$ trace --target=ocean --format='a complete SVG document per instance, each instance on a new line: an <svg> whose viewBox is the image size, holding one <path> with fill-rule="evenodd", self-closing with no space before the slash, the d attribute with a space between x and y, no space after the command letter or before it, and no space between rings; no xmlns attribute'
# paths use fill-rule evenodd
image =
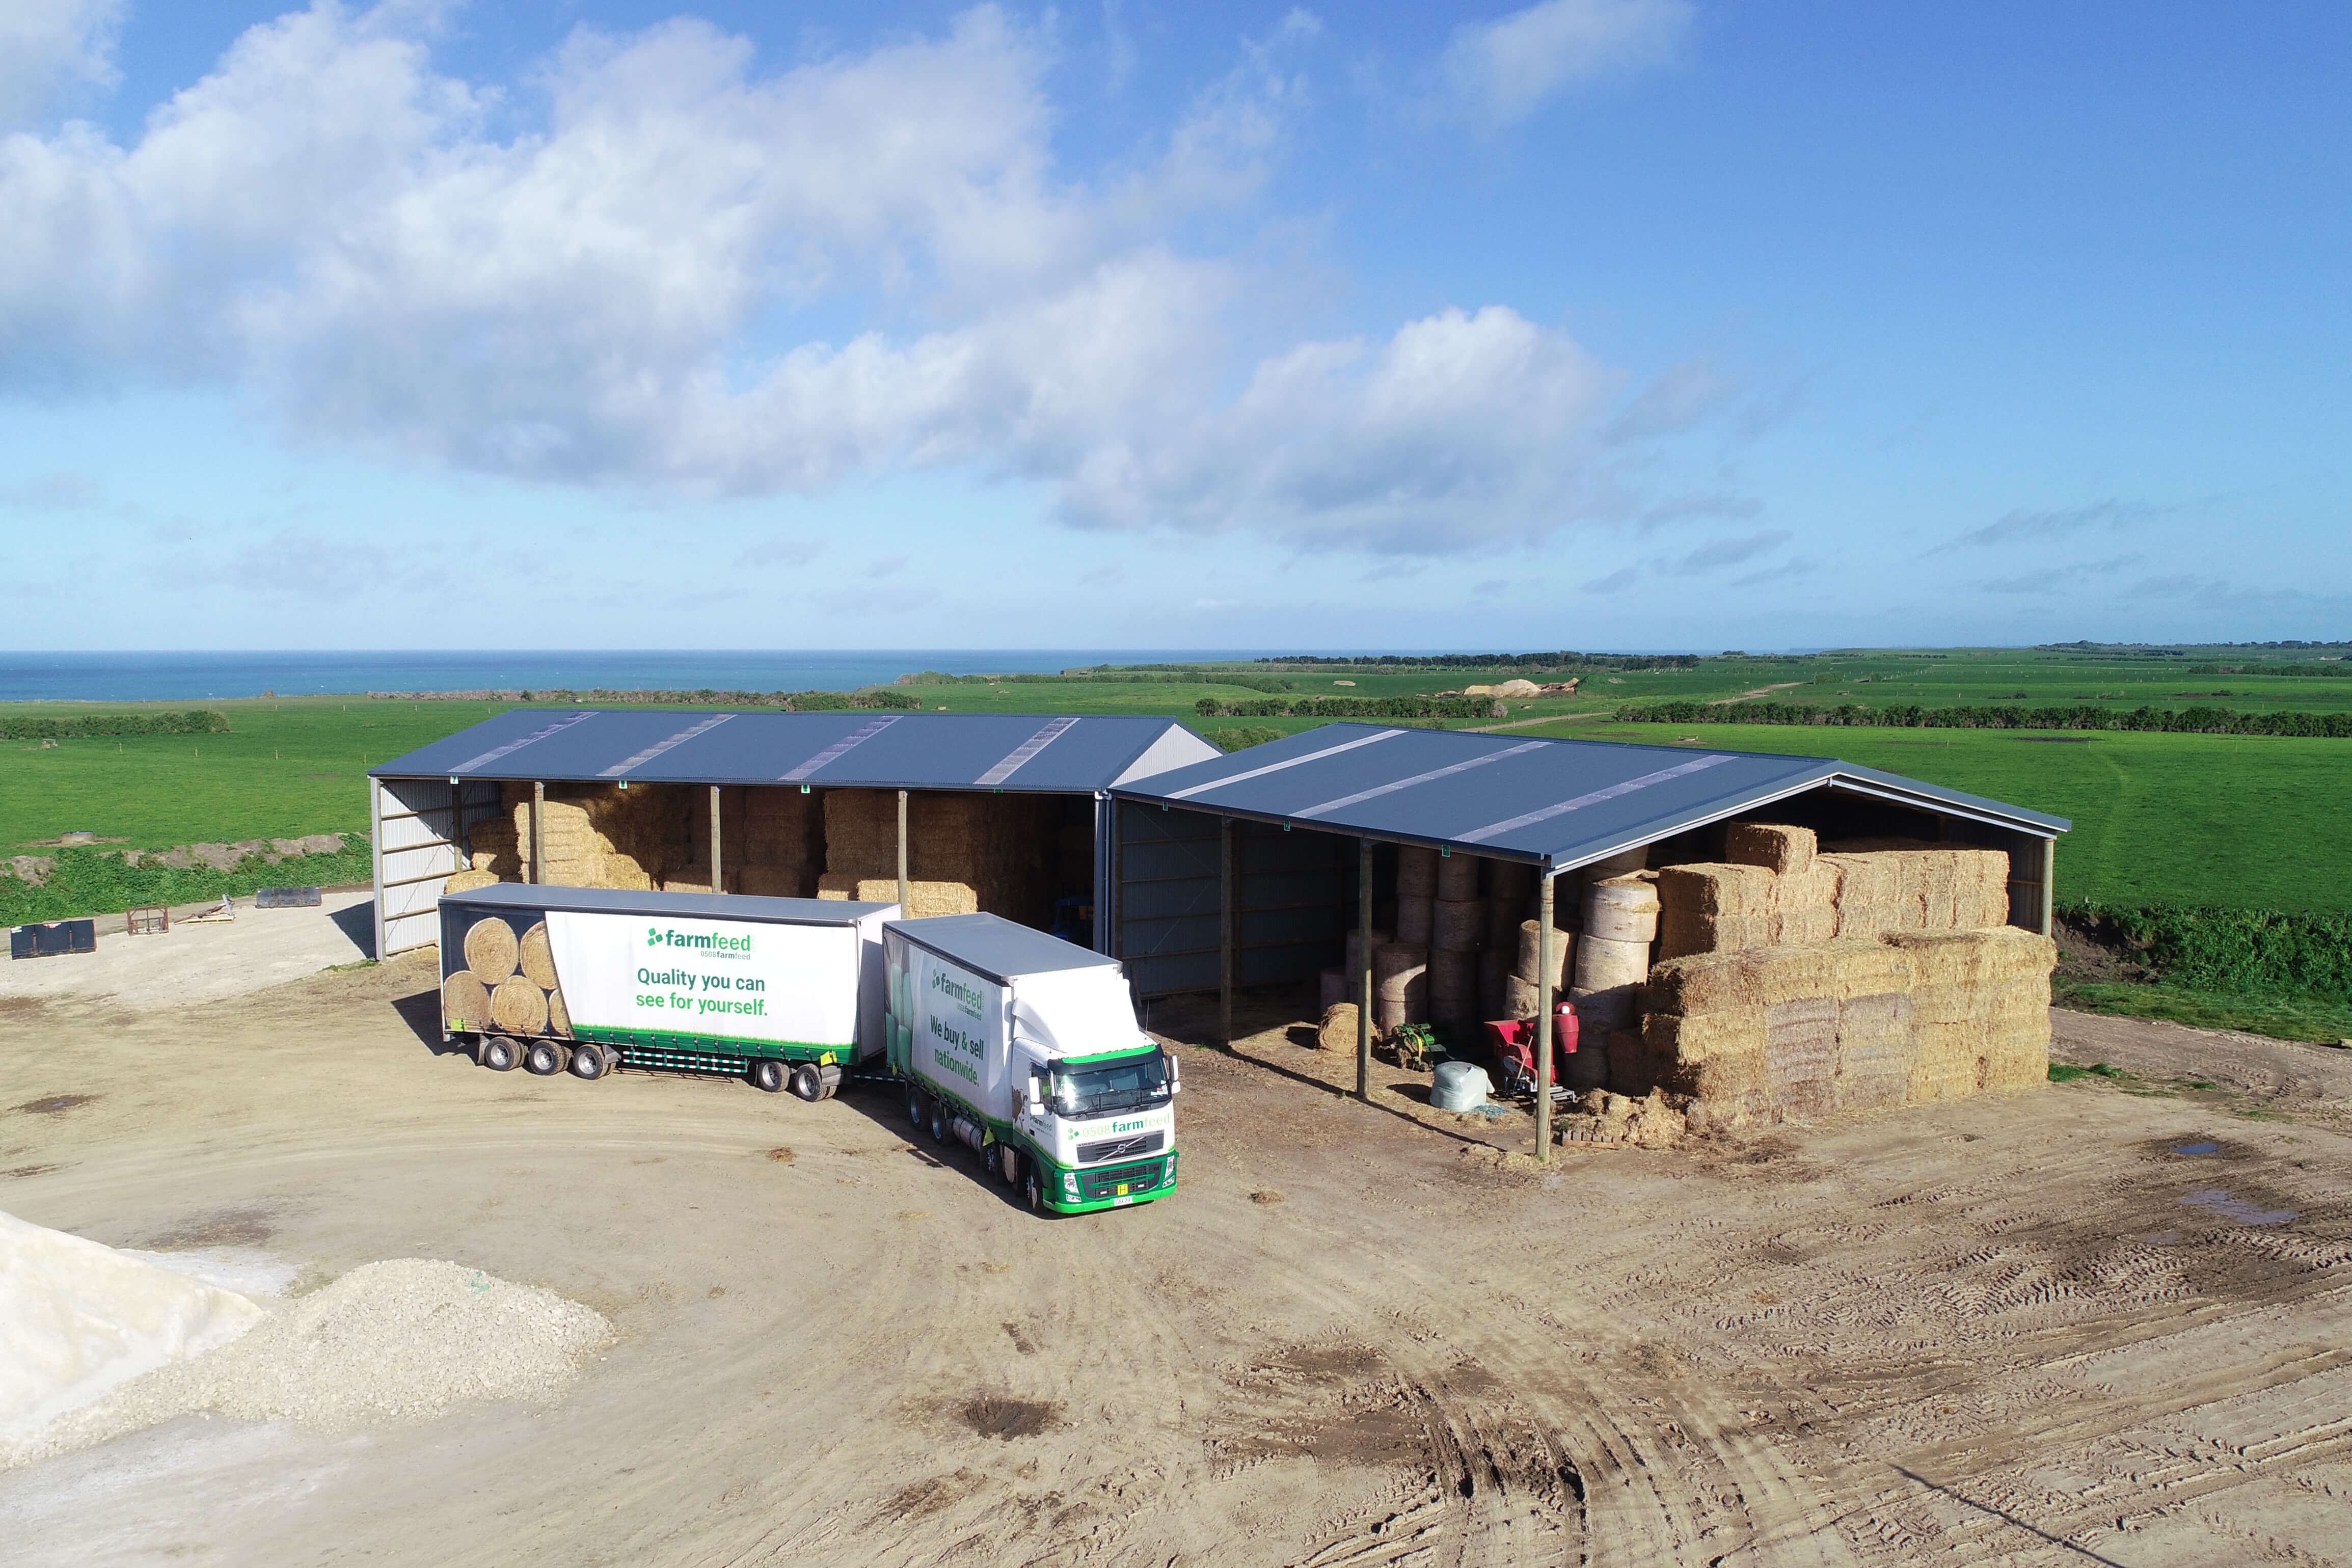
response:
<svg viewBox="0 0 2352 1568"><path fill-rule="evenodd" d="M950 673L1038 673L1091 665L1248 659L1267 650L803 650L743 651L645 650L45 653L0 651L0 701L57 700L76 701L174 700L286 695L482 689L586 689L851 690L930 668Z"/></svg>

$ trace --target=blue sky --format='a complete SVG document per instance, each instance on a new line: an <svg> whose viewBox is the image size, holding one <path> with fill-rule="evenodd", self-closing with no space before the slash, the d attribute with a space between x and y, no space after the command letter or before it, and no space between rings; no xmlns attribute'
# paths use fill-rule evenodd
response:
<svg viewBox="0 0 2352 1568"><path fill-rule="evenodd" d="M2340 5L1756 4L1742 0L1546 0L1530 6L712 5L142 5L121 0L0 0L0 525L17 647L1744 647L2351 636L2346 367L2352 363L2352 110L2342 89L2352 15Z"/></svg>

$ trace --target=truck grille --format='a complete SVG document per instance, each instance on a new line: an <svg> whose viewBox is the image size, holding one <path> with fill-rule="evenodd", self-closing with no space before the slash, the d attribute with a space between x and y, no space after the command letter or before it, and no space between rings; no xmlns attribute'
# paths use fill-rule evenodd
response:
<svg viewBox="0 0 2352 1568"><path fill-rule="evenodd" d="M1164 1145L1165 1132L1153 1131L1079 1144L1076 1151L1077 1161L1082 1165L1157 1152Z"/></svg>
<svg viewBox="0 0 2352 1568"><path fill-rule="evenodd" d="M1164 1161L1152 1160L1119 1166L1084 1170L1079 1174L1083 1196L1087 1202L1120 1196L1138 1195L1156 1188L1161 1181ZM1126 1186L1126 1194L1119 1193L1120 1186Z"/></svg>

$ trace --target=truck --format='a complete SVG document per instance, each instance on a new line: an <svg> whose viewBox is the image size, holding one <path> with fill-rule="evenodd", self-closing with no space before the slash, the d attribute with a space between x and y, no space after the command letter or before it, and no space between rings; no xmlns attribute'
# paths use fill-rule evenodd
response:
<svg viewBox="0 0 2352 1568"><path fill-rule="evenodd" d="M938 1142L961 1142L1039 1214L1069 1214L1132 1205L1167 1196L1177 1184L1172 1100L1181 1089L1178 1061L1138 1027L1123 968L1117 960L991 914L971 914L883 922L887 1066L903 1082L908 1119Z"/></svg>
<svg viewBox="0 0 2352 1568"><path fill-rule="evenodd" d="M442 896L439 901L443 1039L468 1048L485 1068L599 1079L619 1066L742 1076L770 1093L787 1089L806 1101L832 1098L847 1070L882 1057L887 1037L882 932L900 909L893 903L624 890L499 883Z"/></svg>

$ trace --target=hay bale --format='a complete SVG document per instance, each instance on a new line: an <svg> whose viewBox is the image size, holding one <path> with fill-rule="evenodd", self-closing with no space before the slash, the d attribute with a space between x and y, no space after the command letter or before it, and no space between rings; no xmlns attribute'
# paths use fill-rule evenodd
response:
<svg viewBox="0 0 2352 1568"><path fill-rule="evenodd" d="M1989 929L2009 924L2011 905L2009 885L2011 870L2008 854L1998 850L1962 851L1959 900L1961 929Z"/></svg>
<svg viewBox="0 0 2352 1568"><path fill-rule="evenodd" d="M1610 1080L1611 1038L1623 1030L1580 1029L1579 1048L1557 1064L1561 1082L1570 1089L1580 1091L1605 1089Z"/></svg>
<svg viewBox="0 0 2352 1568"><path fill-rule="evenodd" d="M1841 937L1824 945L1822 950L1832 988L1829 994L1840 998L1908 992L1916 981L1915 962L1906 950L1881 940Z"/></svg>
<svg viewBox="0 0 2352 1568"><path fill-rule="evenodd" d="M1942 932L1960 929L1958 897L1960 850L1930 850L1919 852L1916 858L1921 889L1922 915L1921 930Z"/></svg>
<svg viewBox="0 0 2352 1568"><path fill-rule="evenodd" d="M490 993L480 978L468 970L458 970L446 978L442 989L445 1025L449 1030L460 1032L478 1032L489 1026L491 1016Z"/></svg>
<svg viewBox="0 0 2352 1568"><path fill-rule="evenodd" d="M1769 868L1780 875L1801 874L1811 868L1818 847L1816 834L1811 828L1759 823L1733 823L1727 827L1725 858L1731 863Z"/></svg>
<svg viewBox="0 0 2352 1568"><path fill-rule="evenodd" d="M1711 916L1674 913L1661 915L1659 953L1662 958L1751 951L1772 944L1774 920L1770 914Z"/></svg>
<svg viewBox="0 0 2352 1568"><path fill-rule="evenodd" d="M1346 934L1344 943L1345 956L1343 967L1352 987L1362 972L1361 947L1363 933L1359 930L1351 927ZM1391 932L1375 927L1370 933L1374 951L1381 945L1396 939Z"/></svg>
<svg viewBox="0 0 2352 1568"><path fill-rule="evenodd" d="M812 896L810 874L803 868L770 863L747 865L732 874L738 891L745 895L767 897L803 898Z"/></svg>
<svg viewBox="0 0 2352 1568"><path fill-rule="evenodd" d="M1769 942L1776 875L1769 868L1725 863L1698 863L1661 868L1656 879L1662 957L1674 958L1704 952L1742 950Z"/></svg>
<svg viewBox="0 0 2352 1568"><path fill-rule="evenodd" d="M503 918L493 915L478 919L466 933L462 942L467 968L482 979L483 984L493 986L516 973L519 958L519 942L511 927Z"/></svg>
<svg viewBox="0 0 2352 1568"><path fill-rule="evenodd" d="M1626 984L1603 988L1573 988L1568 994L1582 1030L1590 1034L1633 1026L1639 1020L1638 986Z"/></svg>
<svg viewBox="0 0 2352 1568"><path fill-rule="evenodd" d="M1837 934L1836 897L1841 879L1835 867L1818 861L1808 864L1802 870L1777 875L1773 889L1773 939L1776 943L1816 945L1832 941Z"/></svg>
<svg viewBox="0 0 2352 1568"><path fill-rule="evenodd" d="M968 883L909 879L903 918L913 919L982 912L977 891ZM860 878L829 871L819 878L818 899L895 904L898 900L898 885L896 878Z"/></svg>
<svg viewBox="0 0 2352 1568"><path fill-rule="evenodd" d="M1648 942L1610 941L1587 934L1575 944L1573 970L1576 989L1600 990L1641 984L1650 970L1650 946Z"/></svg>
<svg viewBox="0 0 2352 1568"><path fill-rule="evenodd" d="M1903 1103L1916 1053L1911 998L1906 993L1890 992L1853 995L1838 1002L1835 1081L1837 1105L1845 1110L1878 1110Z"/></svg>
<svg viewBox="0 0 2352 1568"><path fill-rule="evenodd" d="M1376 997L1412 1003L1417 1011L1425 1005L1428 950L1418 944L1397 942L1381 945L1373 951L1373 973Z"/></svg>
<svg viewBox="0 0 2352 1568"><path fill-rule="evenodd" d="M1355 1004L1342 1002L1327 1006L1322 1012L1318 1030L1318 1047L1324 1051L1352 1052L1358 1047L1360 1010Z"/></svg>
<svg viewBox="0 0 2352 1568"><path fill-rule="evenodd" d="M1749 953L1728 952L1689 955L1661 963L1652 970L1643 992L1644 1008L1651 1012L1699 1016L1765 1005L1757 966Z"/></svg>
<svg viewBox="0 0 2352 1568"><path fill-rule="evenodd" d="M1475 900L1482 897L1481 874L1486 862L1483 857L1455 854L1441 856L1437 863L1435 897L1442 900Z"/></svg>
<svg viewBox="0 0 2352 1568"><path fill-rule="evenodd" d="M1437 893L1439 855L1435 847L1402 844L1397 850L1397 889L1400 901L1412 898L1434 898Z"/></svg>
<svg viewBox="0 0 2352 1568"><path fill-rule="evenodd" d="M1428 955L1427 980L1427 1007L1431 1019L1450 1023L1475 1022L1477 1011L1476 963L1475 952L1433 951Z"/></svg>
<svg viewBox="0 0 2352 1568"><path fill-rule="evenodd" d="M1814 998L1833 997L1832 962L1822 948L1769 947L1759 950L1751 956L1760 999L1767 1006Z"/></svg>
<svg viewBox="0 0 2352 1568"><path fill-rule="evenodd" d="M443 888L443 896L464 893L484 886L496 885L501 880L492 870L483 868L457 871L448 878Z"/></svg>
<svg viewBox="0 0 2352 1568"><path fill-rule="evenodd" d="M1872 939L1899 928L1895 916L1900 889L1900 873L1895 862L1873 854L1825 853L1815 863L1836 875L1837 884L1833 898L1837 937Z"/></svg>
<svg viewBox="0 0 2352 1568"><path fill-rule="evenodd" d="M668 892L712 893L720 890L713 886L709 863L683 865L660 879L661 891Z"/></svg>
<svg viewBox="0 0 2352 1568"><path fill-rule="evenodd" d="M1916 1049L1905 1097L1909 1104L1936 1103L1969 1097L1983 1088L1989 1074L1989 1037L1979 1020L1934 1021L1915 1018Z"/></svg>
<svg viewBox="0 0 2352 1568"><path fill-rule="evenodd" d="M518 965L520 972L542 989L552 989L559 984L548 929L545 921L540 921L525 931L519 943Z"/></svg>
<svg viewBox="0 0 2352 1568"><path fill-rule="evenodd" d="M1434 931L1434 898L1430 896L1401 895L1397 902L1396 941L1425 946L1431 944Z"/></svg>
<svg viewBox="0 0 2352 1568"><path fill-rule="evenodd" d="M1612 1030L1606 1037L1606 1086L1611 1093L1636 1099L1646 1097L1654 1086L1645 1052L1643 1034L1637 1029Z"/></svg>
<svg viewBox="0 0 2352 1568"><path fill-rule="evenodd" d="M1457 900L1440 897L1433 901L1433 915L1429 942L1433 951L1467 953L1477 949L1486 926L1486 907L1483 900L1475 897ZM1399 927L1405 926L1401 907Z"/></svg>
<svg viewBox="0 0 2352 1568"><path fill-rule="evenodd" d="M1384 1037L1407 1025L1424 1021L1424 1016L1415 1004L1402 998L1376 997L1374 1003L1374 1023L1377 1031Z"/></svg>
<svg viewBox="0 0 2352 1568"><path fill-rule="evenodd" d="M1766 1008L1767 1067L1774 1105L1790 1115L1809 1118L1829 1114L1836 1106L1833 1083L1837 1058L1838 1004L1833 998L1813 995L1776 1002Z"/></svg>
<svg viewBox="0 0 2352 1568"><path fill-rule="evenodd" d="M572 1030L566 1005L560 989L549 991L547 997L547 1032L551 1035L567 1038L572 1037Z"/></svg>
<svg viewBox="0 0 2352 1568"><path fill-rule="evenodd" d="M1641 870L1648 865L1649 846L1639 846L1588 864L1580 868L1580 876L1585 882L1625 875Z"/></svg>
<svg viewBox="0 0 2352 1568"><path fill-rule="evenodd" d="M1540 956L1543 934L1538 921L1528 920L1518 924L1515 957L1510 973L1532 984L1543 977ZM1574 933L1556 929L1551 932L1550 953L1551 982L1555 991L1563 989L1575 939Z"/></svg>
<svg viewBox="0 0 2352 1568"><path fill-rule="evenodd" d="M1539 993L1537 984L1512 973L1504 978L1503 1011L1497 1016L1504 1018L1528 1018L1535 1016L1538 1011Z"/></svg>
<svg viewBox="0 0 2352 1568"><path fill-rule="evenodd" d="M490 1022L501 1032L529 1036L544 1034L548 1020L547 994L521 974L510 973L489 993Z"/></svg>
<svg viewBox="0 0 2352 1568"><path fill-rule="evenodd" d="M1525 862L1491 858L1485 861L1488 897L1513 911L1514 921L1521 917L1524 906L1532 905L1537 890L1538 868Z"/></svg>
<svg viewBox="0 0 2352 1568"><path fill-rule="evenodd" d="M1638 873L1591 882L1584 890L1582 930L1590 939L1646 944L1656 939L1661 903L1654 873Z"/></svg>

